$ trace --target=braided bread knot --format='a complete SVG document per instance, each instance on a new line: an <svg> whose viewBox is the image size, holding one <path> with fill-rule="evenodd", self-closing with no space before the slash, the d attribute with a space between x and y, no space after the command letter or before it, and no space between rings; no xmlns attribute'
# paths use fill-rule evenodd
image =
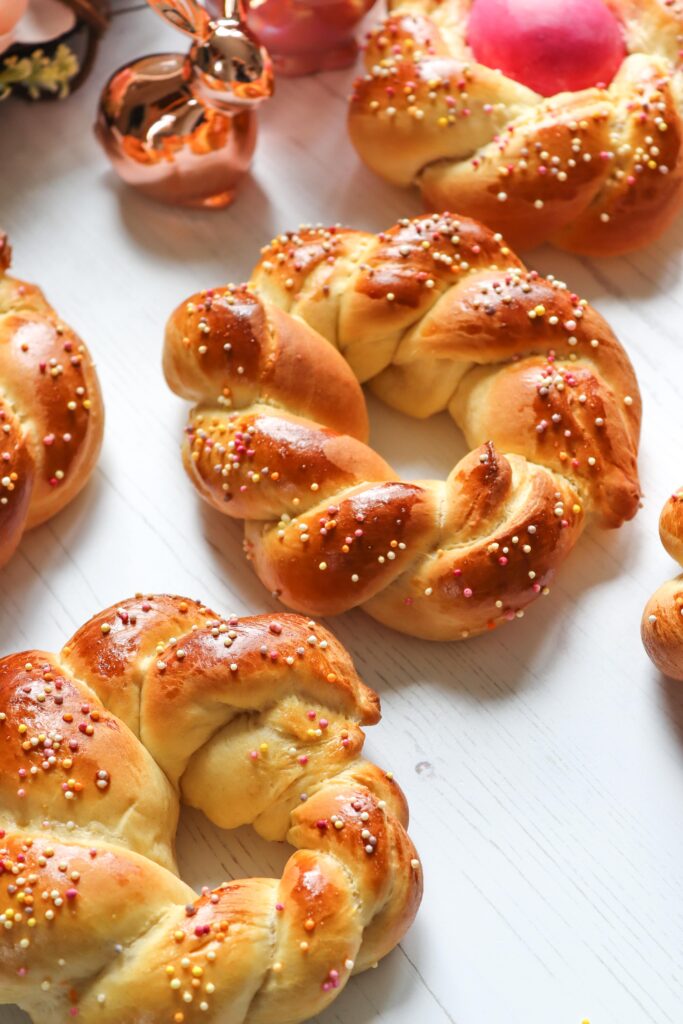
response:
<svg viewBox="0 0 683 1024"><path fill-rule="evenodd" d="M367 73L356 81L348 115L351 140L368 167L398 186L417 183L430 209L462 209L503 232L515 246L532 246L548 240L566 249L597 256L621 253L653 241L669 224L683 203L683 82L680 40L683 29L683 6L676 0L606 0L624 42L623 62L610 85L559 92L547 97L477 60L469 33L477 0L395 0L390 17L369 36L365 57ZM545 33L555 47L557 34L571 48L571 13L561 33ZM539 58L537 64L551 73L552 60ZM579 68L586 49L579 45L575 54ZM500 33L500 26L490 25L488 31ZM527 17L534 10L524 4Z"/></svg>
<svg viewBox="0 0 683 1024"><path fill-rule="evenodd" d="M161 596L129 600L92 618L56 656L34 650L0 659L0 826L0 973L3 1002L18 1002L37 1024L59 1024L75 1017L87 1024L175 1024L209 1020L229 1024L280 1024L305 1020L329 1004L353 972L370 967L396 945L413 920L423 892L420 865L406 830L408 815L405 800L392 775L361 759L364 725L379 721L379 698L360 681L345 650L328 631L296 615L222 619L200 604L181 598ZM249 823L264 837L291 843L296 849L279 880L254 878L203 889L200 898L176 876L173 846L180 798L226 829Z"/></svg>
<svg viewBox="0 0 683 1024"><path fill-rule="evenodd" d="M195 401L184 448L185 466L202 497L227 514L246 519L246 550L263 582L290 607L322 616L360 605L378 620L415 635L444 640L471 635L518 616L546 588L582 530L585 507L605 526L617 526L635 513L640 499L636 463L641 401L628 357L602 318L562 284L528 272L501 239L475 222L443 214L404 222L378 236L344 229L306 229L279 237L266 248L252 279L261 299L242 287L202 292L181 305L168 321L164 361L166 377L175 392ZM444 481L404 482L367 444L366 407L354 374L397 409L421 417L448 408L473 449Z"/></svg>
<svg viewBox="0 0 683 1024"><path fill-rule="evenodd" d="M642 617L641 630L642 640L648 655L657 668L664 674L675 679L683 679L683 573L659 587L646 604ZM662 510L659 523L659 531L662 544L673 559L683 566L683 488L670 496Z"/></svg>
<svg viewBox="0 0 683 1024"><path fill-rule="evenodd" d="M91 476L101 445L103 429L103 406L98 382L89 353L75 333L63 323L37 287L7 275L11 254L6 237L0 232L0 566L15 552L24 532L52 517L74 498Z"/></svg>

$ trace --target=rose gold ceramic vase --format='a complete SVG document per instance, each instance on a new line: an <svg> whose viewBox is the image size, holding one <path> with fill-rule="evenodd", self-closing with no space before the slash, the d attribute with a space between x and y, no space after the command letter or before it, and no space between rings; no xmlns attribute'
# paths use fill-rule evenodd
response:
<svg viewBox="0 0 683 1024"><path fill-rule="evenodd" d="M358 49L354 34L359 22L374 4L375 0L250 0L246 13L247 24L270 52L278 75L300 75L346 67L355 60Z"/></svg>

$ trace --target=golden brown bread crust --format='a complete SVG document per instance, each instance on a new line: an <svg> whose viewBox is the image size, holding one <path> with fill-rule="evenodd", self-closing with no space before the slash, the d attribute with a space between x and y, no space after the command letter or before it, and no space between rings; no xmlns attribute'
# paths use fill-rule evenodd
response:
<svg viewBox="0 0 683 1024"><path fill-rule="evenodd" d="M343 362L332 352L319 346L317 336L304 326L294 328L278 309L271 309L267 318L261 304L246 291L217 288L203 291L180 305L169 320L167 328L168 342L164 349L164 373L172 391L199 402L209 391L222 408L243 407L261 398L268 403L287 406L294 413L324 422L333 429L365 440L368 431L367 412L353 376ZM200 359L189 362L185 354L195 346Z"/></svg>
<svg viewBox="0 0 683 1024"><path fill-rule="evenodd" d="M75 1015L86 1024L141 1024L229 1018L237 1024L293 1024L323 1010L354 972L372 965L401 939L417 911L422 891L421 869L407 832L407 804L391 775L362 760L362 726L379 720L379 698L360 681L345 650L326 630L293 614L224 619L196 601L162 595L130 599L95 616L55 655L34 651L0 659L0 900L0 1000L21 1005L37 1024L64 1024ZM198 896L174 875L173 845L179 794L225 828L251 822L261 834L296 846L280 880L255 878L229 882Z"/></svg>
<svg viewBox="0 0 683 1024"><path fill-rule="evenodd" d="M431 209L462 209L503 232L513 245L521 248L549 240L565 248L592 255L614 255L650 243L673 221L683 202L683 79L680 62L680 36L683 31L683 7L657 0L609 0L623 26L627 55L610 88L559 94L547 99L476 61L465 40L471 0L397 0L388 19L369 36L365 60L367 73L356 82L349 112L349 132L364 162L385 178L399 184L417 183Z"/></svg>
<svg viewBox="0 0 683 1024"><path fill-rule="evenodd" d="M673 678L683 680L683 574L665 583L651 596L644 609L641 624L642 640L649 657L662 673ZM683 566L683 488L669 497L662 510L659 526L661 540L667 552Z"/></svg>
<svg viewBox="0 0 683 1024"><path fill-rule="evenodd" d="M565 476L605 526L617 526L634 515L640 502L637 461L641 406L637 381L626 353L601 315L562 284L526 270L502 238L471 219L443 214L409 219L374 237L339 228L306 228L276 237L264 250L251 280L260 294L322 331L326 323L337 324L335 333L325 335L346 357L361 380L371 380L373 389L388 403L411 415L427 415L448 408L472 447L491 439L501 451L518 453Z"/></svg>
<svg viewBox="0 0 683 1024"><path fill-rule="evenodd" d="M99 454L103 428L103 407L98 381L88 351L79 337L59 318L37 287L6 275L11 257L6 237L0 234L0 566L11 557L24 532L56 514L73 499L90 477Z"/></svg>
<svg viewBox="0 0 683 1024"><path fill-rule="evenodd" d="M526 606L546 589L583 528L584 508L606 526L617 526L635 514L641 498L636 468L641 402L633 370L624 350L599 314L560 283L527 271L501 237L474 221L443 214L406 220L378 235L340 228L317 228L281 235L265 248L252 280L261 300L241 286L194 295L173 313L167 327L164 363L171 388L198 403L191 413L182 456L199 494L221 512L246 520L245 550L263 583L287 605L320 617L360 606L381 621L413 635L442 640L472 636L523 614ZM444 481L405 482L360 439L362 394L339 353L357 376L393 406L419 417L448 408L474 450ZM278 363L294 344L314 388L314 401ZM245 309L249 311L249 351L264 353L250 362L243 357Z"/></svg>

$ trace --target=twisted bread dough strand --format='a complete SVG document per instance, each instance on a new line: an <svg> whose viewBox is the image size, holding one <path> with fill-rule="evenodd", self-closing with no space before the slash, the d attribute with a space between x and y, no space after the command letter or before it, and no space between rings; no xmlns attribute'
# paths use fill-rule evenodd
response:
<svg viewBox="0 0 683 1024"><path fill-rule="evenodd" d="M183 453L186 468L201 496L223 512L246 520L246 551L262 581L289 606L317 615L332 614L360 605L375 618L403 631L437 640L472 635L523 613L524 607L544 590L581 531L583 516L576 494L564 479L515 455L504 457L487 443L458 463L446 482L405 483L360 439L366 428L363 394L341 356L305 325L241 289L226 288L194 296L175 311L167 327L164 372L176 393L200 400L190 416ZM293 375L287 353L290 338L297 338L297 373ZM315 421L299 414L309 410Z"/></svg>
<svg viewBox="0 0 683 1024"><path fill-rule="evenodd" d="M100 450L103 428L103 407L98 381L87 349L74 332L62 322L37 287L7 275L11 253L6 237L0 232L0 566L13 555L24 531L52 517L74 498L90 477Z"/></svg>
<svg viewBox="0 0 683 1024"><path fill-rule="evenodd" d="M683 203L683 79L680 60L683 8L679 0L608 0L622 25L628 54L610 87L560 93L548 99L475 60L466 40L471 0L397 0L387 21L370 35L366 52L367 74L356 82L349 113L350 137L365 162L388 181L406 186L416 181L431 209L463 209L501 231L519 248L550 240L573 251L596 255L617 254L651 242L669 225Z"/></svg>
<svg viewBox="0 0 683 1024"><path fill-rule="evenodd" d="M616 527L636 513L640 495L636 468L641 408L637 381L626 353L603 318L561 282L527 271L499 234L493 234L475 221L443 213L404 221L377 235L337 228L307 228L275 238L264 250L251 281L259 293L314 327L342 352L360 381L369 381L380 397L403 412L422 417L448 408L472 448L490 439L502 450L518 453L567 477L603 526Z"/></svg>
<svg viewBox="0 0 683 1024"><path fill-rule="evenodd" d="M409 926L421 899L421 871L406 829L408 815L404 797L390 774L361 759L364 737L360 726L379 720L379 698L359 681L347 653L328 631L295 615L222 619L202 605L179 597L136 598L99 614L80 629L59 655L33 651L0 659L0 730L4 754L0 767L0 966L3 1001L20 1004L37 1024L60 1024L75 1017L87 1024L146 1024L211 1021L223 1024L294 1024L324 1009L354 971L363 970L393 948ZM261 835L296 846L280 880L254 878L228 883L198 896L174 875L173 845L180 797L225 828L251 823Z"/></svg>
<svg viewBox="0 0 683 1024"><path fill-rule="evenodd" d="M673 678L683 680L683 574L663 584L651 597L644 608L641 626L641 636L648 656L662 673ZM670 496L663 508L659 523L660 537L666 551L683 567L683 488Z"/></svg>
<svg viewBox="0 0 683 1024"><path fill-rule="evenodd" d="M518 615L546 587L582 529L584 504L608 527L634 515L639 501L636 459L641 404L632 368L622 348L600 316L559 283L528 272L500 238L473 221L442 215L406 221L378 236L341 229L308 229L279 237L265 249L253 285L271 301L259 300L243 288L218 289L193 296L170 316L163 367L172 390L199 403L192 412L184 449L185 466L202 497L227 514L246 519L246 549L262 581L289 606L317 615L333 614L358 605L383 622L411 634L434 639L453 639L475 634ZM365 443L367 421L361 392L346 364L318 332L339 349L354 372L398 408L421 417L448 406L474 450L444 481L405 482Z"/></svg>

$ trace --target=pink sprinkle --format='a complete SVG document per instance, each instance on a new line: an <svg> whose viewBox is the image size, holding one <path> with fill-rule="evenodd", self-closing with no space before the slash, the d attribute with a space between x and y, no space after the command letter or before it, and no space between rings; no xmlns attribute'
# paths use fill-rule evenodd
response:
<svg viewBox="0 0 683 1024"><path fill-rule="evenodd" d="M305 755L300 755L297 759L298 761L302 766L307 764L309 759L307 755L303 754Z"/></svg>
<svg viewBox="0 0 683 1024"><path fill-rule="evenodd" d="M501 566L506 566L508 563L508 558L505 556L501 556L498 561Z"/></svg>
<svg viewBox="0 0 683 1024"><path fill-rule="evenodd" d="M473 592L471 588L468 587L463 589L463 596L466 598L470 598L473 596Z"/></svg>
<svg viewBox="0 0 683 1024"><path fill-rule="evenodd" d="M276 911L281 912L285 909L283 904L278 902L275 906Z"/></svg>
<svg viewBox="0 0 683 1024"><path fill-rule="evenodd" d="M69 888L71 889L67 889L65 894L67 899L70 900L76 899L78 895L78 891L74 888Z"/></svg>
<svg viewBox="0 0 683 1024"><path fill-rule="evenodd" d="M282 627L280 623L276 622L271 622L269 625L269 629L272 634L278 635L282 633Z"/></svg>
<svg viewBox="0 0 683 1024"><path fill-rule="evenodd" d="M327 719L323 718L322 717L319 721L319 725L321 729L325 729L328 727L329 723Z"/></svg>

